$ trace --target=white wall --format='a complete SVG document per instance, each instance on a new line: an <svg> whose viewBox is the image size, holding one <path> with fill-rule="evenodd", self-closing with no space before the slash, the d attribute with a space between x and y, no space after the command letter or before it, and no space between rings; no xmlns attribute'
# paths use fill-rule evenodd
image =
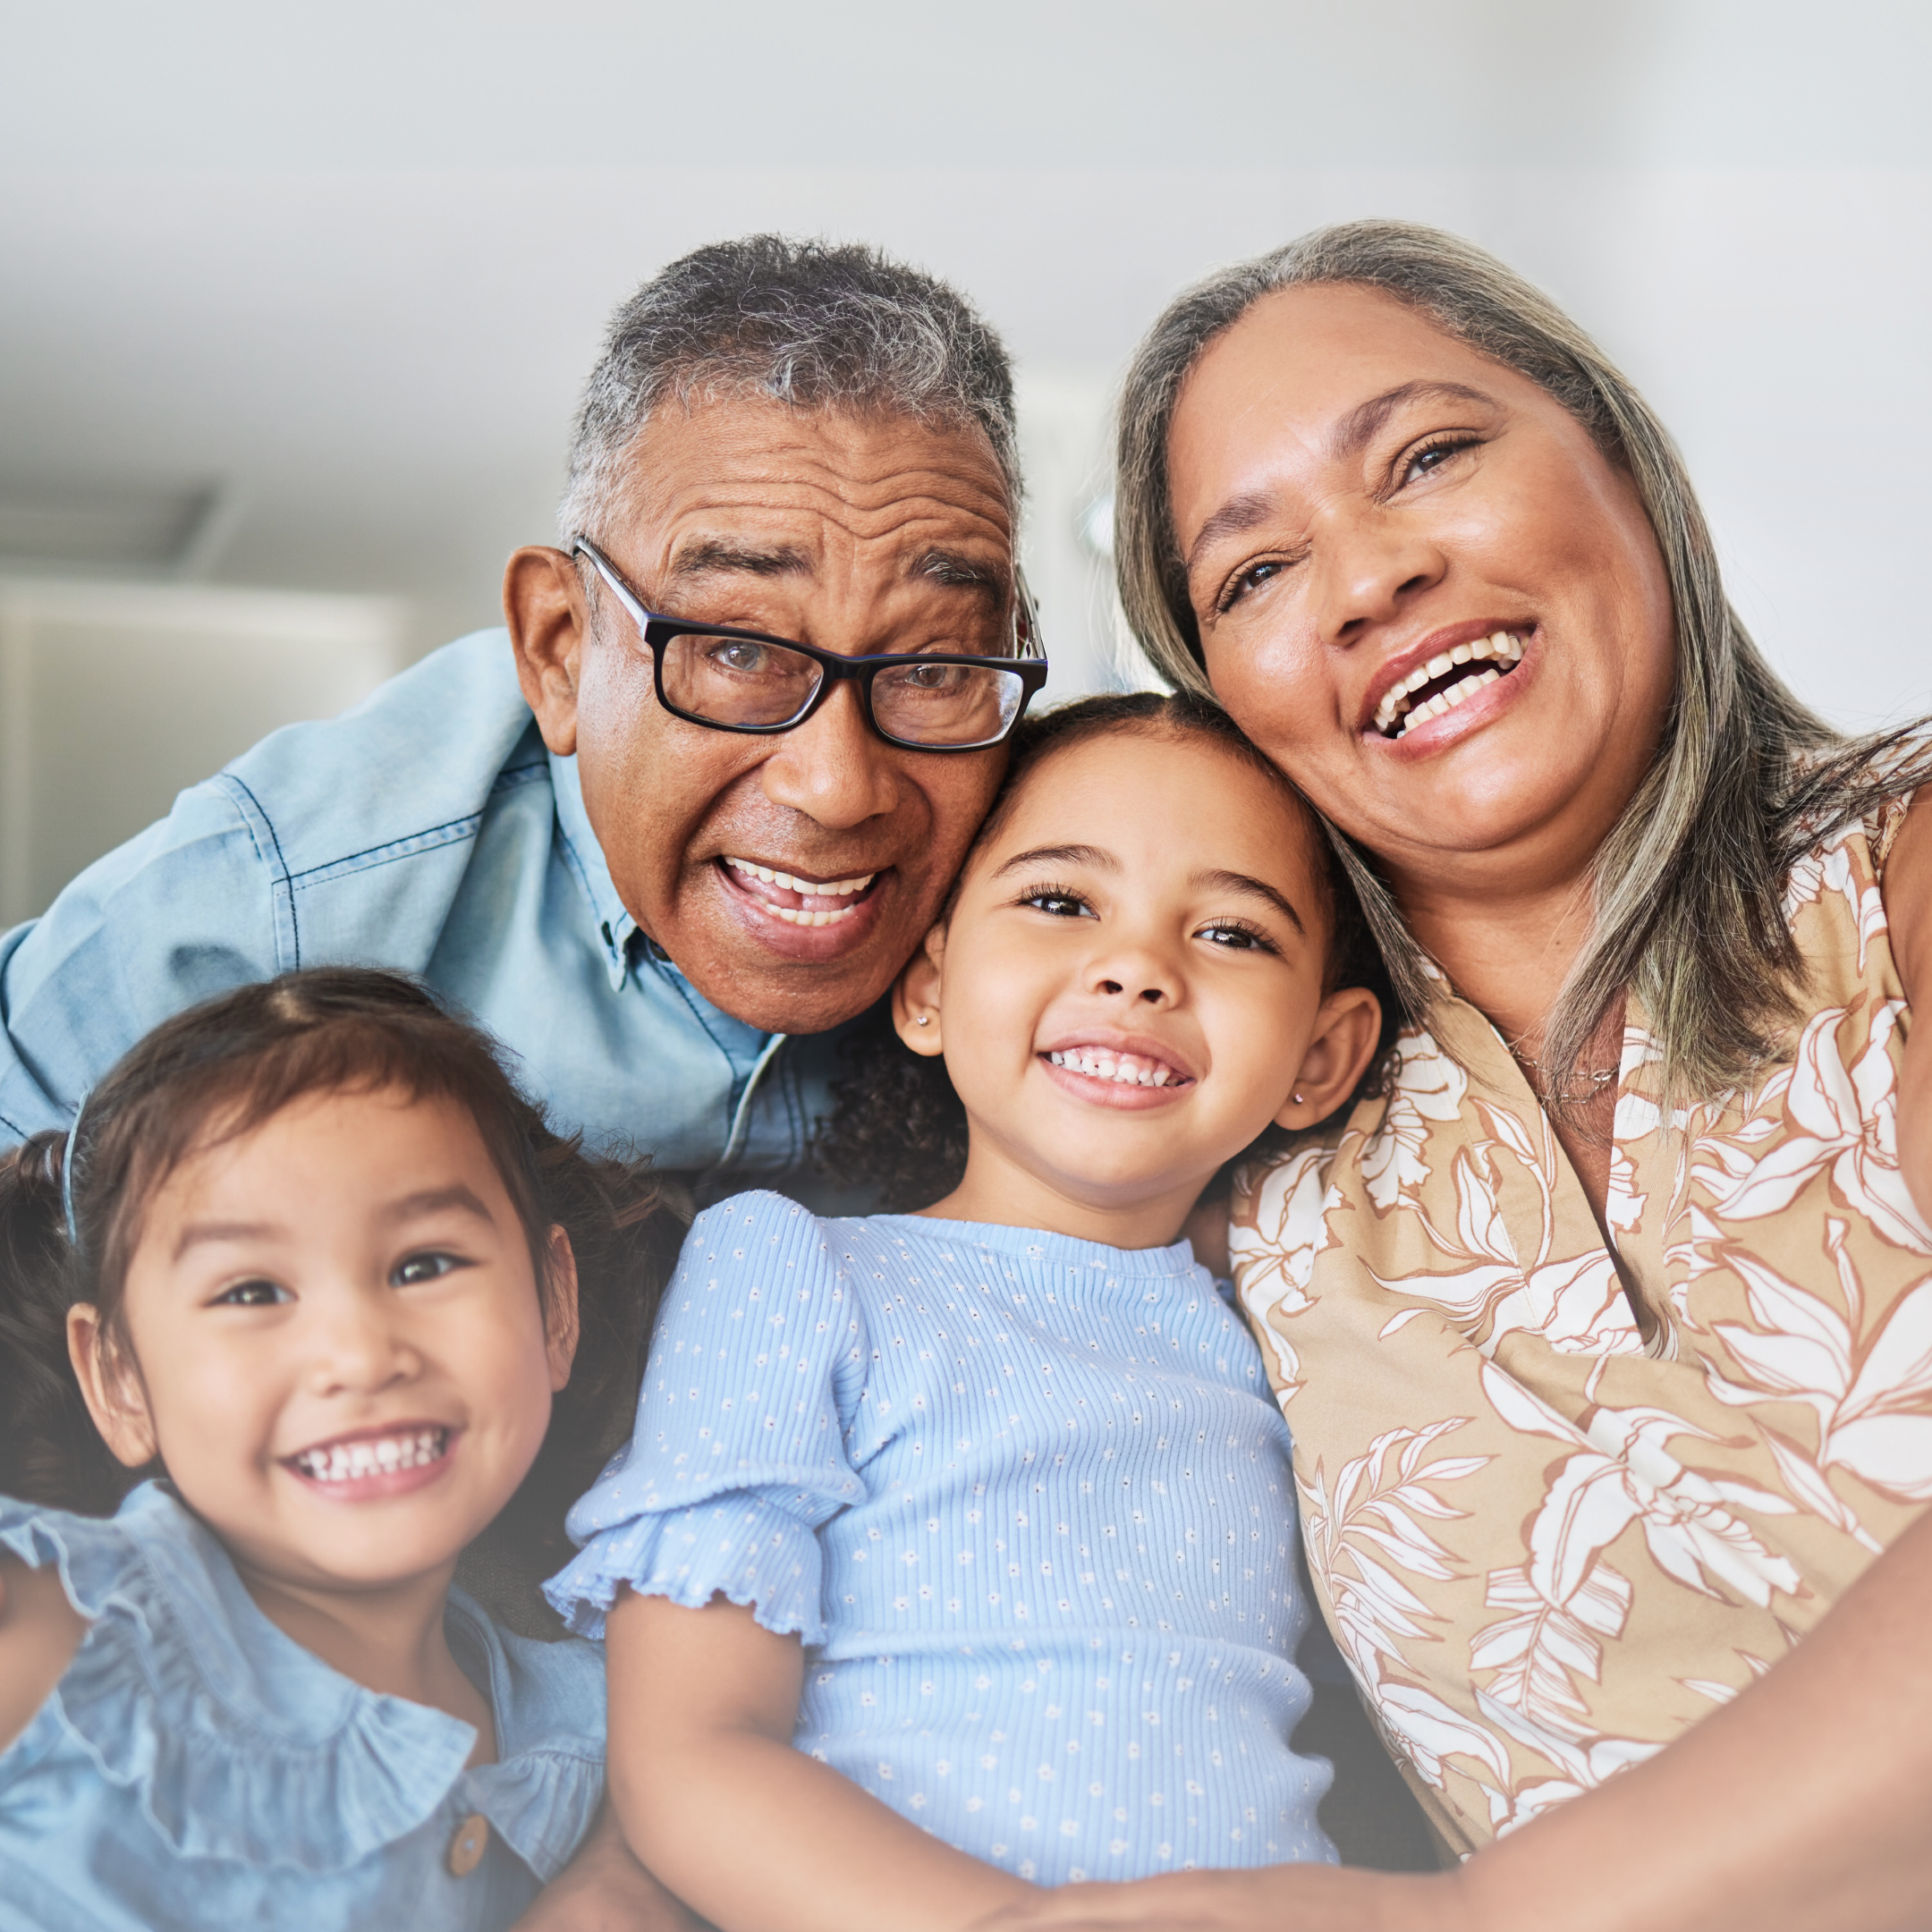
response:
<svg viewBox="0 0 1932 1932"><path fill-rule="evenodd" d="M273 729L300 718L330 716L359 701L402 665L402 609L394 600L168 584L66 582L0 578L0 928L37 914L79 869L166 811L177 792L217 769Z"/></svg>
<svg viewBox="0 0 1932 1932"><path fill-rule="evenodd" d="M1034 495L1030 560L1063 689L1105 674L1105 589L1073 530L1105 452L1104 404L1139 334L1185 281L1326 220L1375 212L1443 222L1497 250L1569 304L1648 392L1686 448L1719 532L1736 597L1773 657L1812 701L1852 724L1932 707L1932 659L1913 588L1932 521L1932 390L1922 319L1932 307L1932 126L1923 110L1932 8L1786 0L983 0L971 10L882 0L694 5L344 0L326 10L203 0L60 8L0 1L0 486L131 480L225 490L234 510L216 581L405 598L411 651L493 619L502 558L515 543L547 538L569 414L610 307L665 260L703 240L763 226L876 240L957 280L1004 332L1018 358Z"/></svg>

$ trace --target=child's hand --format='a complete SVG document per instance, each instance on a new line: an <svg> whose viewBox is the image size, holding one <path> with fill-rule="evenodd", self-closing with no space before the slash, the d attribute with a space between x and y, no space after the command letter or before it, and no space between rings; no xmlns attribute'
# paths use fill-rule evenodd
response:
<svg viewBox="0 0 1932 1932"><path fill-rule="evenodd" d="M709 1932L706 1925L659 1885L631 1853L608 1803L572 1861L516 1922L511 1932Z"/></svg>
<svg viewBox="0 0 1932 1932"><path fill-rule="evenodd" d="M978 1920L969 1932L1469 1932L1457 1890L1445 1877L1398 1876L1310 1864L1292 1864L1250 1870L1180 1872L1126 1884L1079 1883L1045 1891Z"/></svg>
<svg viewBox="0 0 1932 1932"><path fill-rule="evenodd" d="M70 1604L54 1565L33 1569L10 1555L0 1556L0 1750L4 1750L27 1728L64 1674L86 1634L89 1623Z"/></svg>

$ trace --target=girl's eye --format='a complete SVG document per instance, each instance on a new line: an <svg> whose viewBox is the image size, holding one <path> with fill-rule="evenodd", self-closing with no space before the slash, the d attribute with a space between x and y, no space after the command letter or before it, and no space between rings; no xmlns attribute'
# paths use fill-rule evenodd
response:
<svg viewBox="0 0 1932 1932"><path fill-rule="evenodd" d="M1021 904L1039 910L1057 918L1097 917L1089 902L1075 891L1056 887L1042 887L1029 892L1021 898Z"/></svg>
<svg viewBox="0 0 1932 1932"><path fill-rule="evenodd" d="M398 1263L392 1272L389 1285L395 1287L415 1285L440 1278L470 1264L461 1258L445 1251L429 1250L410 1255Z"/></svg>
<svg viewBox="0 0 1932 1932"><path fill-rule="evenodd" d="M278 1284L266 1279L253 1279L233 1284L216 1297L213 1305L251 1308L275 1305L292 1300L287 1290Z"/></svg>
<svg viewBox="0 0 1932 1932"><path fill-rule="evenodd" d="M1200 929L1199 936L1215 945L1233 950L1259 950L1273 953L1276 948L1267 936L1258 928L1232 921L1222 921Z"/></svg>

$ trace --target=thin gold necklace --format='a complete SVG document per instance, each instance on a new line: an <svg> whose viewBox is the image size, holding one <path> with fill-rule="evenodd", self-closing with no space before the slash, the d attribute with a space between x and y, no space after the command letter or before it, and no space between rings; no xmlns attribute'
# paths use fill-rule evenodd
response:
<svg viewBox="0 0 1932 1932"><path fill-rule="evenodd" d="M1593 1098L1618 1076L1620 1066L1572 1072L1558 1077L1539 1061L1523 1052L1520 1043L1505 1042L1510 1053L1522 1070L1534 1072L1541 1077L1546 1094L1563 1102ZM1580 1084L1585 1090L1580 1094L1573 1091Z"/></svg>

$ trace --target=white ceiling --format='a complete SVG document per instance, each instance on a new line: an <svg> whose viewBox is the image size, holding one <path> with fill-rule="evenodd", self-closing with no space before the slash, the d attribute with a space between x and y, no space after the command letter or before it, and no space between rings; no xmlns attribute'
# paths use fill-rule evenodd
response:
<svg viewBox="0 0 1932 1932"><path fill-rule="evenodd" d="M337 0L332 5L97 0L85 8L0 0L0 488L144 485L228 494L217 580L406 595L421 648L491 615L503 555L547 533L569 413L610 308L662 262L702 241L760 226L875 240L958 281L1006 334L1037 408L1091 416L1162 301L1203 270L1339 216L1401 213L1470 233L1554 289L1628 366L1676 428L1707 493L1745 612L1802 689L1848 720L1932 704L1932 660L1911 589L1932 520L1932 380L1922 318L1932 305L1932 136L1924 114L1932 15L1924 6L1535 0L984 1L970 9L860 0L699 5ZM1064 545L1083 469L1063 456L1035 513Z"/></svg>

